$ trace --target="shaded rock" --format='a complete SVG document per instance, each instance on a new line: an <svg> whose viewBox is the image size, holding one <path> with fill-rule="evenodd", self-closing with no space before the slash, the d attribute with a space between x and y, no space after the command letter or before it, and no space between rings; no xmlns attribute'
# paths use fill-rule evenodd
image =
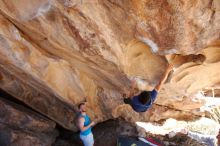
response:
<svg viewBox="0 0 220 146"><path fill-rule="evenodd" d="M109 120L98 124L92 129L96 146L104 146L102 145L109 146L116 146L117 144L117 138L120 136L132 136L134 137L138 135L138 133L135 125L129 122L127 122L122 119L117 119L113 120ZM83 145L79 137L79 133L75 133L65 130L61 129L63 130L59 130L60 134L53 146L83 146Z"/></svg>
<svg viewBox="0 0 220 146"><path fill-rule="evenodd" d="M92 130L94 135L95 143L96 146L116 146L117 144L117 139L122 136L125 137L131 137L137 139L138 139L138 136L142 137L149 138L163 145L168 146L204 146L200 142L193 139L192 139L186 135L179 133L174 136L175 137L169 138L168 135L164 135L166 136L161 135L157 135L145 132L144 135L141 135L140 131L137 131L137 127L133 124L125 121L122 119L118 119L114 120L110 120L97 124ZM60 131L60 135L57 140L54 144L53 146L83 146L79 138L79 133L76 133L64 131Z"/></svg>
<svg viewBox="0 0 220 146"><path fill-rule="evenodd" d="M26 108L9 101L6 100L1 97L0 98L0 145L3 146L30 146L34 145L39 146L49 146L54 142L56 137L58 134L56 130L55 131L55 126L56 124L52 121Z"/></svg>
<svg viewBox="0 0 220 146"><path fill-rule="evenodd" d="M26 109L21 106L14 104L11 102L7 101L4 99L0 97L0 112L1 110L0 119L0 123L5 124L6 124L11 127L15 127L28 130L29 131L42 132L42 133L46 132L50 132L54 131L56 123L55 125L55 123L36 113Z"/></svg>
<svg viewBox="0 0 220 146"><path fill-rule="evenodd" d="M19 129L19 130L11 128L10 129L8 125L0 124L0 142L1 146L37 146L51 146L51 145L55 140L56 134L48 133L44 134L42 133L28 132L24 130Z"/></svg>

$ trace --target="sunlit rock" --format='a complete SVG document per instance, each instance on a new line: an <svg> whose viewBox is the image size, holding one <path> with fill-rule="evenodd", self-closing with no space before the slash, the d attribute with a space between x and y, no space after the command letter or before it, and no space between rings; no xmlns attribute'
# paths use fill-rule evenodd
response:
<svg viewBox="0 0 220 146"><path fill-rule="evenodd" d="M64 127L71 130L76 130L74 120L77 110L77 104L83 101L88 100L88 113L94 121L99 122L118 117L122 117L129 121L160 121L168 118L185 119L193 119L205 114L198 109L206 102L197 97L198 92L208 92L207 88L217 88L220 82L219 60L220 56L219 38L220 30L220 4L218 0L187 1L173 1L135 0L127 1L105 0L101 1L95 0L46 0L31 1L27 0L15 1L1 0L0 6L0 87L39 112L50 118ZM135 78L139 81L139 89L144 90L151 90L159 81L168 63L174 64L174 69L167 81L163 86L154 105L148 112L140 114L135 112L127 105L123 105L123 93L130 88L130 79Z"/></svg>

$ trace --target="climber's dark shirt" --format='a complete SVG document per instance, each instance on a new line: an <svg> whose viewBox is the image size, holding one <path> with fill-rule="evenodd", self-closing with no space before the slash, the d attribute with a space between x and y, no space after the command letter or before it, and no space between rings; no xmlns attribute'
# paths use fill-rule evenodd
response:
<svg viewBox="0 0 220 146"><path fill-rule="evenodd" d="M157 91L155 89L151 91L151 98L148 103L144 104L143 104L139 101L139 97L138 96L134 96L132 99L131 104L132 108L137 112L144 112L148 110L152 105L155 100L157 95Z"/></svg>

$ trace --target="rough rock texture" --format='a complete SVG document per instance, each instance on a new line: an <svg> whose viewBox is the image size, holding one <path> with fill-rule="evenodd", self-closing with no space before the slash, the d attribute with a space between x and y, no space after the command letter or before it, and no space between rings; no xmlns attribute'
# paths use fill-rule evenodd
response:
<svg viewBox="0 0 220 146"><path fill-rule="evenodd" d="M129 122L124 121L123 119L115 119L113 120L109 120L98 124L93 128L93 132L96 146L116 146L118 137L128 137L132 138L137 139L137 135L141 137L151 138L159 143L164 146L203 146L205 145L200 143L200 142L180 133L177 133L174 137L170 138L169 138L168 134L166 135L159 135L148 133L145 131L144 135L141 136L138 130L138 126ZM60 133L61 136L59 136L53 146L83 146L82 142L80 141L78 133L76 133L70 132L66 130L61 132Z"/></svg>
<svg viewBox="0 0 220 146"><path fill-rule="evenodd" d="M127 122L122 119L116 119L112 120L108 120L104 122L98 124L92 129L95 141L95 145L98 146L116 146L117 144L117 138L120 136L132 136L134 137L138 135L138 132L135 125L129 122ZM62 130L64 131L60 131L60 135L57 139L53 146L83 146L83 144L79 138L79 134L77 133L70 132L66 130Z"/></svg>
<svg viewBox="0 0 220 146"><path fill-rule="evenodd" d="M205 146L205 144L202 144L201 141L199 141L195 140L190 137L186 135L181 133L177 133L174 137L170 138L168 135L168 134L164 136L160 135L156 135L149 133L147 133L147 137L152 137L156 139L159 139L162 143L163 145L168 146L187 146L185 145L190 146Z"/></svg>
<svg viewBox="0 0 220 146"><path fill-rule="evenodd" d="M115 117L122 117L131 121L159 121L170 117L184 119L194 118L202 114L197 110L205 103L194 96L197 91L207 87L216 87L220 81L219 70L220 50L219 46L220 30L220 0L198 0L194 1L188 0L183 1L179 0L109 0L40 0L32 1L26 0L12 1L0 0L0 87L35 109L68 129L75 130L74 119L77 104L84 100L84 95L89 95L88 101L89 105L89 115L95 120L99 122ZM134 113L130 107L122 104L122 96L124 89L128 90L130 85L130 78L137 77L143 81L139 83L140 89L152 89L159 81L168 62L173 62L175 69L169 80L163 87L155 104L150 111L143 114Z"/></svg>
<svg viewBox="0 0 220 146"><path fill-rule="evenodd" d="M29 105L36 110L46 115L58 123L62 124L65 127L70 128L76 130L76 128L74 124L74 116L75 114L73 108L71 108L58 99L53 97L55 97L55 96L50 90L41 85L36 89L37 88L32 86L35 84L38 84L36 80L29 79L28 81L29 83L26 82L20 78L18 78L9 72L14 70L9 68L10 71L7 71L0 66L1 70L1 76L0 87L12 95L23 101ZM23 79L27 79L28 77L23 75Z"/></svg>
<svg viewBox="0 0 220 146"><path fill-rule="evenodd" d="M1 97L0 98L0 145L3 146L34 146L49 146L54 142L56 137L58 134L56 130L55 131L55 126L56 124L52 121L45 118L38 114L23 107L6 100Z"/></svg>

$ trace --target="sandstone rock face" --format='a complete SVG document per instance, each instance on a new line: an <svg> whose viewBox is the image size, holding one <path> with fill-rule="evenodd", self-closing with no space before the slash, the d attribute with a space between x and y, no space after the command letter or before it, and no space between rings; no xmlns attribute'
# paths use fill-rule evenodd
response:
<svg viewBox="0 0 220 146"><path fill-rule="evenodd" d="M58 133L55 130L55 126L56 124L52 121L47 119L36 113L25 108L8 101L4 99L0 98L0 112L1 110L0 117L0 143L2 146L9 145L21 145L30 146L34 145L39 146L49 146L54 142L56 137Z"/></svg>
<svg viewBox="0 0 220 146"><path fill-rule="evenodd" d="M73 122L76 111L76 105L85 100L85 95L90 96L86 99L89 107L88 114L97 122L116 117L123 117L130 121L159 121L170 117L184 119L193 118L202 115L198 110L205 102L195 97L195 93L207 87L216 87L220 81L219 70L220 51L219 47L220 29L220 2L216 0L191 1L147 0L133 0L129 1L123 0L38 0L33 2L28 0L12 1L0 0L0 87L28 105L70 130L76 130ZM135 77L140 80L139 86L141 90L151 89L158 83L169 61L176 66L169 80L163 87L155 104L150 111L143 114L134 113L130 107L122 103L122 95L125 90L129 90L131 78Z"/></svg>

